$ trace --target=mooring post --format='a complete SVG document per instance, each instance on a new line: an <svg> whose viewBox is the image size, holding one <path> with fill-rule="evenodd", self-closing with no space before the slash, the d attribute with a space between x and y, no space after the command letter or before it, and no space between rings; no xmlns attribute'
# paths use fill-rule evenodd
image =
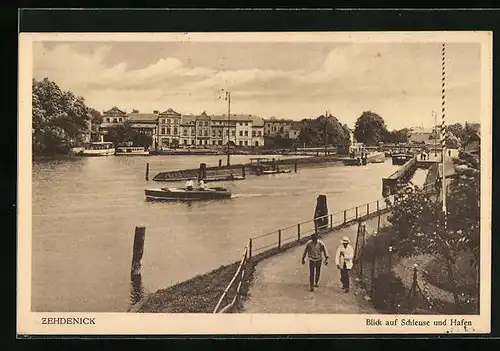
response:
<svg viewBox="0 0 500 351"><path fill-rule="evenodd" d="M333 214L330 214L330 229L333 229Z"/></svg>
<svg viewBox="0 0 500 351"><path fill-rule="evenodd" d="M378 199L376 204L377 206L377 211L378 213L380 209L379 206L379 201Z"/></svg>
<svg viewBox="0 0 500 351"><path fill-rule="evenodd" d="M245 178L246 178L246 176L245 165L242 165L242 177Z"/></svg>
<svg viewBox="0 0 500 351"><path fill-rule="evenodd" d="M297 226L297 241L300 242L301 236L300 222Z"/></svg>
<svg viewBox="0 0 500 351"><path fill-rule="evenodd" d="M369 214L369 203L367 203L366 207L367 205L367 218Z"/></svg>
<svg viewBox="0 0 500 351"><path fill-rule="evenodd" d="M281 233L281 229L279 229L278 232L278 249L282 248L281 247L281 236L282 238Z"/></svg>
<svg viewBox="0 0 500 351"><path fill-rule="evenodd" d="M355 211L356 209L356 220L358 220L358 208L357 205Z"/></svg>
<svg viewBox="0 0 500 351"><path fill-rule="evenodd" d="M343 217L343 223L346 224L346 218L347 220L346 215L347 210L344 210Z"/></svg>
<svg viewBox="0 0 500 351"><path fill-rule="evenodd" d="M146 169L145 178L147 182L149 179L149 162L147 162L146 167Z"/></svg>
<svg viewBox="0 0 500 351"><path fill-rule="evenodd" d="M248 255L249 259L252 258L252 240L250 237L249 242L249 251Z"/></svg>
<svg viewBox="0 0 500 351"><path fill-rule="evenodd" d="M294 172L297 173L297 161L295 161L294 168Z"/></svg>
<svg viewBox="0 0 500 351"><path fill-rule="evenodd" d="M146 227L135 227L134 241L133 246L133 253L131 271L131 277L141 274L141 267L142 263L141 263L143 255L144 249L145 237L145 233Z"/></svg>

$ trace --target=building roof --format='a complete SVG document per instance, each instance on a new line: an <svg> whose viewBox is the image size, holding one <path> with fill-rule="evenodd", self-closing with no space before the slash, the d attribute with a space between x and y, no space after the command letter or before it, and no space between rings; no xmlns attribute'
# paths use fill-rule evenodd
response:
<svg viewBox="0 0 500 351"><path fill-rule="evenodd" d="M130 125L132 126L130 127L135 128L144 128L153 129L157 126L156 125L141 123L134 123Z"/></svg>
<svg viewBox="0 0 500 351"><path fill-rule="evenodd" d="M110 110L102 112L105 114L120 114L125 115L126 113L115 106L113 106Z"/></svg>
<svg viewBox="0 0 500 351"><path fill-rule="evenodd" d="M196 115L182 115L181 118L181 124L185 124L194 123L197 117Z"/></svg>
<svg viewBox="0 0 500 351"><path fill-rule="evenodd" d="M138 122L154 122L158 119L158 115L157 114L149 113L131 113L127 116L129 116L128 120L131 122L137 121Z"/></svg>
<svg viewBox="0 0 500 351"><path fill-rule="evenodd" d="M181 116L182 115L171 108L169 108L165 111L160 113L162 115L166 114L171 115Z"/></svg>
<svg viewBox="0 0 500 351"><path fill-rule="evenodd" d="M248 114L231 114L230 117L230 121L247 122L252 122L253 127L260 127L264 126L264 121L265 120L260 117L254 115ZM217 121L227 121L227 114L223 114L221 115L214 115L210 116L211 119Z"/></svg>

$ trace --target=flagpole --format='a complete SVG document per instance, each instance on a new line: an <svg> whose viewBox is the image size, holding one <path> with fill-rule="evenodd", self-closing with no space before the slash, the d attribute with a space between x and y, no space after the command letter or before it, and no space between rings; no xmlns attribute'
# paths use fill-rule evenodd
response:
<svg viewBox="0 0 500 351"><path fill-rule="evenodd" d="M445 116L446 88L446 72L445 68L446 48L444 42L442 45L442 97L441 95L442 111L441 135L442 151L442 209L445 226L446 226L446 176L445 167L446 145L446 139Z"/></svg>
<svg viewBox="0 0 500 351"><path fill-rule="evenodd" d="M226 92L226 98L228 101L228 132L227 151L227 165L229 168L230 164L230 144L229 146L230 138L230 101L231 97L230 96L230 92Z"/></svg>

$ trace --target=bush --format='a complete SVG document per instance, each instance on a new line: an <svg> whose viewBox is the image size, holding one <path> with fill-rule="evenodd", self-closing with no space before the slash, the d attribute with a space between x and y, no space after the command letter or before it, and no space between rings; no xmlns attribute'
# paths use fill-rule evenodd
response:
<svg viewBox="0 0 500 351"><path fill-rule="evenodd" d="M391 313L399 312L405 309L407 304L407 292L402 281L391 272L383 273L376 277L373 282L374 291L372 300L373 304L377 309L384 310Z"/></svg>

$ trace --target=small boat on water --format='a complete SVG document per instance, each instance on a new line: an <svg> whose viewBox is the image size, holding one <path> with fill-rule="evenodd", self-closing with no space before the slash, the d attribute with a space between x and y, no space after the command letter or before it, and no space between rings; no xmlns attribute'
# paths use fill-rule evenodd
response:
<svg viewBox="0 0 500 351"><path fill-rule="evenodd" d="M144 148L145 147L129 146L120 146L118 147L117 147L115 155L120 156L145 155L149 155L149 151Z"/></svg>
<svg viewBox="0 0 500 351"><path fill-rule="evenodd" d="M284 170L263 170L262 169L261 174L269 175L267 174L276 174L291 173L291 170L287 169L282 169Z"/></svg>
<svg viewBox="0 0 500 351"><path fill-rule="evenodd" d="M349 166L359 166L363 165L362 159L358 157L359 158L354 158L346 159L343 161L344 165Z"/></svg>
<svg viewBox="0 0 500 351"><path fill-rule="evenodd" d="M147 200L179 201L211 200L231 198L232 195L230 190L220 187L211 188L187 190L183 188L165 188L149 189L145 189L145 195Z"/></svg>
<svg viewBox="0 0 500 351"><path fill-rule="evenodd" d="M393 154L392 157L392 164L395 165L403 165L413 157L413 155L409 154L404 154L401 153L397 154Z"/></svg>

